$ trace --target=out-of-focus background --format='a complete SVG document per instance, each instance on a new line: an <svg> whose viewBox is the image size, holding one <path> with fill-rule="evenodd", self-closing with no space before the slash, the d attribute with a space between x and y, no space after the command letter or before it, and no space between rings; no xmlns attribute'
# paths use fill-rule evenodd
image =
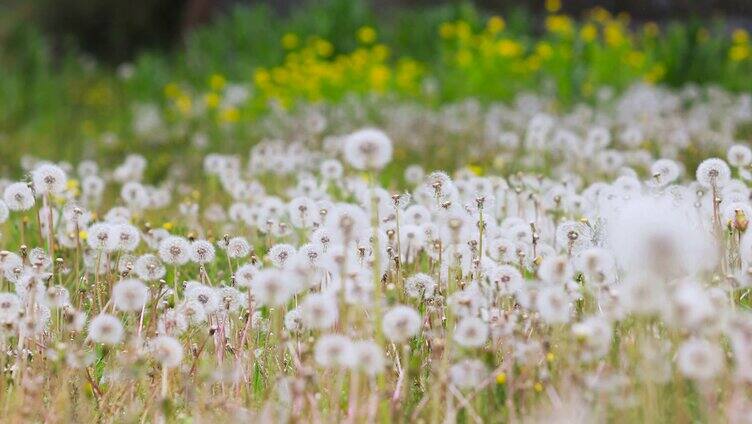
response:
<svg viewBox="0 0 752 424"><path fill-rule="evenodd" d="M328 17L333 20L375 18L388 19L406 10L444 9L448 14L452 8L474 7L487 13L506 14L513 13L524 14L533 19L546 13L545 2L537 0L508 1L494 0L479 0L469 3L435 0L373 0L348 2L342 1L335 7L333 1L279 0L150 0L138 2L118 0L6 0L3 10L2 35L5 49L13 46L6 45L16 31L29 30L38 31L47 38L56 53L76 48L111 64L129 60L143 50L173 50L191 31L245 9L261 8L278 17L295 17L319 3L321 8L335 13L345 11L348 15ZM731 27L749 28L752 23L752 3L748 0L571 0L561 2L560 12L578 16L598 6L614 14L627 13L636 22L704 21L723 20ZM319 23L323 28L328 23Z"/></svg>
<svg viewBox="0 0 752 424"><path fill-rule="evenodd" d="M472 97L481 102L508 101L527 91L555 97L561 108L596 101L606 93L622 90L636 83L661 84L678 87L690 84L715 85L734 91L752 91L752 56L749 33L752 23L751 0L540 0L536 1L316 0L243 1L239 0L6 0L0 4L0 151L2 169L11 167L25 153L73 158L95 155L115 157L126 151L145 149L162 152L165 159L189 142L186 135L200 129L210 148L229 149L247 146L253 138L253 124L276 108L293 110L303 104L337 103L349 98L391 97L437 106Z"/></svg>

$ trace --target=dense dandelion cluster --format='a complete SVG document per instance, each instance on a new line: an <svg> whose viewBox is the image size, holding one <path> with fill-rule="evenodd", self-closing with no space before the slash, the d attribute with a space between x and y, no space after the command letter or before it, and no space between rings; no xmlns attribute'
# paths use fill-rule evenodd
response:
<svg viewBox="0 0 752 424"><path fill-rule="evenodd" d="M716 418L741 423L752 417L752 234L749 230L752 158L749 142L752 108L751 96L691 87L680 91L637 85L618 98L602 92L603 103L558 114L546 98L523 94L514 103L483 106L470 100L434 110L399 102L372 115L364 112L369 103L306 107L293 113L278 111L262 124L270 136L243 155L206 152L201 170L188 171L178 162L160 181L146 179L149 158L133 154L111 167L91 161L72 163L24 158L25 178L0 182L2 231L0 317L3 412L10 421L166 421L194 419L337 422L440 421L686 421ZM455 159L451 173L430 168L442 154ZM405 155L423 155L412 163Z"/></svg>

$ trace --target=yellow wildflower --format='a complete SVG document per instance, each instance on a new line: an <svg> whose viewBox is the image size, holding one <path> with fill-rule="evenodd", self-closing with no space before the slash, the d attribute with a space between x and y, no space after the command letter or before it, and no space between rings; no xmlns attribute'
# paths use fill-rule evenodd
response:
<svg viewBox="0 0 752 424"><path fill-rule="evenodd" d="M299 46L299 40L298 36L294 33L285 33L281 39L281 43L284 49L288 50L292 50Z"/></svg>
<svg viewBox="0 0 752 424"><path fill-rule="evenodd" d="M497 384L502 385L506 383L507 378L506 373L502 372L501 372L496 375L496 380Z"/></svg>
<svg viewBox="0 0 752 424"><path fill-rule="evenodd" d="M455 26L450 22L445 22L440 25L439 29L439 33L442 38L447 39L451 38L455 35L456 31L455 30Z"/></svg>
<svg viewBox="0 0 752 424"><path fill-rule="evenodd" d="M749 36L748 32L744 29L738 28L740 29L735 29L732 34L732 39L733 43L738 44L744 44L749 42Z"/></svg>
<svg viewBox="0 0 752 424"><path fill-rule="evenodd" d="M506 24L503 18L499 16L492 16L488 21L486 26L488 33L495 34L499 32L504 30Z"/></svg>
<svg viewBox="0 0 752 424"><path fill-rule="evenodd" d="M208 108L212 109L217 107L219 105L220 101L220 97L217 93L211 92L204 94L204 102Z"/></svg>
<svg viewBox="0 0 752 424"><path fill-rule="evenodd" d="M545 2L545 6L546 10L550 13L554 13L558 12L561 8L561 0L546 0Z"/></svg>
<svg viewBox="0 0 752 424"><path fill-rule="evenodd" d="M233 123L238 121L240 117L240 113L238 109L234 107L227 107L222 110L219 117L220 122L227 123Z"/></svg>
<svg viewBox="0 0 752 424"><path fill-rule="evenodd" d="M738 45L732 46L729 52L729 57L732 61L737 62L743 61L750 56L750 49L748 45L741 44L743 45Z"/></svg>
<svg viewBox="0 0 752 424"><path fill-rule="evenodd" d="M584 41L589 43L596 39L598 35L598 31L596 26L591 23L587 23L581 28L580 33L580 38Z"/></svg>
<svg viewBox="0 0 752 424"><path fill-rule="evenodd" d="M225 77L220 74L214 74L210 77L209 82L210 86L212 90L217 91L221 90L226 85L226 81Z"/></svg>
<svg viewBox="0 0 752 424"><path fill-rule="evenodd" d="M360 42L364 44L371 44L376 40L377 34L374 28L369 26L362 26L357 32L357 37Z"/></svg>

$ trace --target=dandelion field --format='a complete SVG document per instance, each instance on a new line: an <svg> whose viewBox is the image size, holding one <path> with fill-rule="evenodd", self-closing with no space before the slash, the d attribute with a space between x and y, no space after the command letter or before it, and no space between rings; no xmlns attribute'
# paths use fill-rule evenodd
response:
<svg viewBox="0 0 752 424"><path fill-rule="evenodd" d="M471 7L431 8L392 19L415 20L414 26L383 23L347 2L326 3L349 10L349 19L326 28L326 7L275 22L263 9L238 9L209 28L198 29L176 59L157 59L146 54L115 70L80 61L55 74L25 75L7 60L0 146L0 412L4 422L596 422L752 422L752 92L749 35L743 30L720 32L686 26L630 25L628 18L597 9L579 20L559 13L560 3L548 0L541 33L526 32L523 18L488 16ZM232 65L216 70L228 37L245 37L242 20L277 23L254 55L239 48ZM679 59L686 34L701 40ZM680 64L700 58L718 59L683 71Z"/></svg>

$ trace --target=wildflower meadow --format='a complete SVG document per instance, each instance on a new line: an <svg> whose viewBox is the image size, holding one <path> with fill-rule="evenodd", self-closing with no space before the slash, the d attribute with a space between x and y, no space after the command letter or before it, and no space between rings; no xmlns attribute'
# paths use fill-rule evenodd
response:
<svg viewBox="0 0 752 424"><path fill-rule="evenodd" d="M103 64L73 47L56 60L43 34L32 26L12 29L24 45L0 54L0 288L0 422L202 423L206 422L417 423L752 423L752 65L752 46L747 30L718 21L634 22L629 16L596 8L575 16L564 13L562 2L547 0L538 14L495 15L471 4L425 6L380 15L364 2L327 1L283 17L262 6L240 6L193 32L172 53L144 52L117 66Z"/></svg>

